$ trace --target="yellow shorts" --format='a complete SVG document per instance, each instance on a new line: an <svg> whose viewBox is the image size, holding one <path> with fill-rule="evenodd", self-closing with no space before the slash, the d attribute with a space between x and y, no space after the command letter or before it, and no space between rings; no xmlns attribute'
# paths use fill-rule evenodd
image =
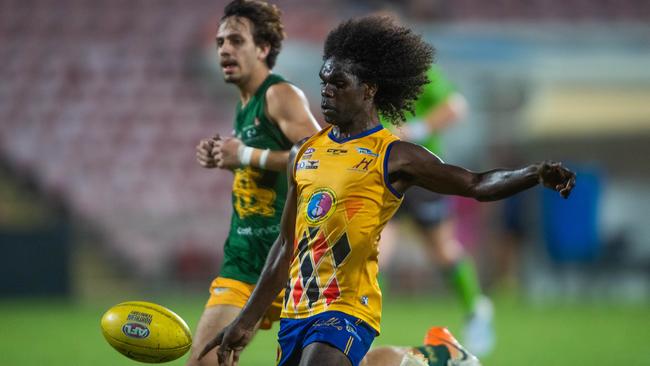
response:
<svg viewBox="0 0 650 366"><path fill-rule="evenodd" d="M237 280L220 277L218 277L212 281L210 288L210 296L206 304L206 308L218 305L232 305L242 308L245 304L251 295L255 285L242 282ZM274 301L262 319L260 326L261 329L270 329L273 322L279 320L283 304L284 289Z"/></svg>

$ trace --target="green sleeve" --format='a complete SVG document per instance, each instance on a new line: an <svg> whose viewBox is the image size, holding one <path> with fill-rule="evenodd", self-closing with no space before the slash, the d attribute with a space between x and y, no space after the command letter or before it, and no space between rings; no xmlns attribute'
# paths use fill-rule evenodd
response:
<svg viewBox="0 0 650 366"><path fill-rule="evenodd" d="M425 85L423 91L418 99L415 103L415 116L421 117L444 102L449 96L455 92L455 88L451 82L447 79L437 65L433 65L428 72L429 83Z"/></svg>

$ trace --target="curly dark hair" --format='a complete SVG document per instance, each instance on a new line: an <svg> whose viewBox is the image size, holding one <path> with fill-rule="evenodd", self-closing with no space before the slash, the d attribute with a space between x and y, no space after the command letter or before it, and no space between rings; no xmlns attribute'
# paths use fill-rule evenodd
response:
<svg viewBox="0 0 650 366"><path fill-rule="evenodd" d="M281 45L282 41L285 37L284 27L280 18L281 12L276 5L269 4L263 1L253 0L234 0L227 5L224 10L224 14L220 20L220 23L230 17L241 17L249 19L253 25L253 38L256 45L270 45L270 50L265 61L269 68L273 68L276 62L277 57L281 49Z"/></svg>
<svg viewBox="0 0 650 366"><path fill-rule="evenodd" d="M385 16L370 16L348 20L342 23L329 33L325 42L323 60L333 57L342 60L349 60L352 64L352 71L361 82L377 85L377 91L373 101L381 114L392 123L398 125L404 120L406 112L414 113L413 104L421 92L423 86L429 82L426 74L434 58L434 48L425 42L420 35L416 34L410 29L396 24L392 18Z"/></svg>

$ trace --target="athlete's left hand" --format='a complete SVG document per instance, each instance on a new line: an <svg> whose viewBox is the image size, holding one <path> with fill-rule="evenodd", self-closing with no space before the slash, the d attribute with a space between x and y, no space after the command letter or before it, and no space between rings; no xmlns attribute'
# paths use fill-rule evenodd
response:
<svg viewBox="0 0 650 366"><path fill-rule="evenodd" d="M213 146L212 151L217 167L221 169L226 169L233 170L240 167L241 163L238 156L238 149L243 143L238 139L234 137L227 137L215 142Z"/></svg>
<svg viewBox="0 0 650 366"><path fill-rule="evenodd" d="M554 162L546 161L541 164L538 169L538 178L540 183L546 187L554 190L560 193L563 198L568 198L572 190L575 185L576 175L575 173L562 166L562 164L558 162Z"/></svg>
<svg viewBox="0 0 650 366"><path fill-rule="evenodd" d="M209 342L206 345L198 357L199 361L211 350L218 346L217 352L218 362L219 366L237 366L239 359L241 353L251 340L254 334L254 329L248 329L235 320L220 332Z"/></svg>

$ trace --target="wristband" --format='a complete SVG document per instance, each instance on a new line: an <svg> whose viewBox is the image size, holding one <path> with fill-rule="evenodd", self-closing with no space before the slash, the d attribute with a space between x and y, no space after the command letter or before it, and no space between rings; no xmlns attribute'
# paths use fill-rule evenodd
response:
<svg viewBox="0 0 650 366"><path fill-rule="evenodd" d="M237 155L241 165L244 166L249 166L251 161L253 150L253 148L244 145L240 145L239 149L238 147Z"/></svg>
<svg viewBox="0 0 650 366"><path fill-rule="evenodd" d="M266 164L270 151L269 149L266 149L262 151L262 152L259 159L259 167L263 169L267 168L266 167Z"/></svg>

